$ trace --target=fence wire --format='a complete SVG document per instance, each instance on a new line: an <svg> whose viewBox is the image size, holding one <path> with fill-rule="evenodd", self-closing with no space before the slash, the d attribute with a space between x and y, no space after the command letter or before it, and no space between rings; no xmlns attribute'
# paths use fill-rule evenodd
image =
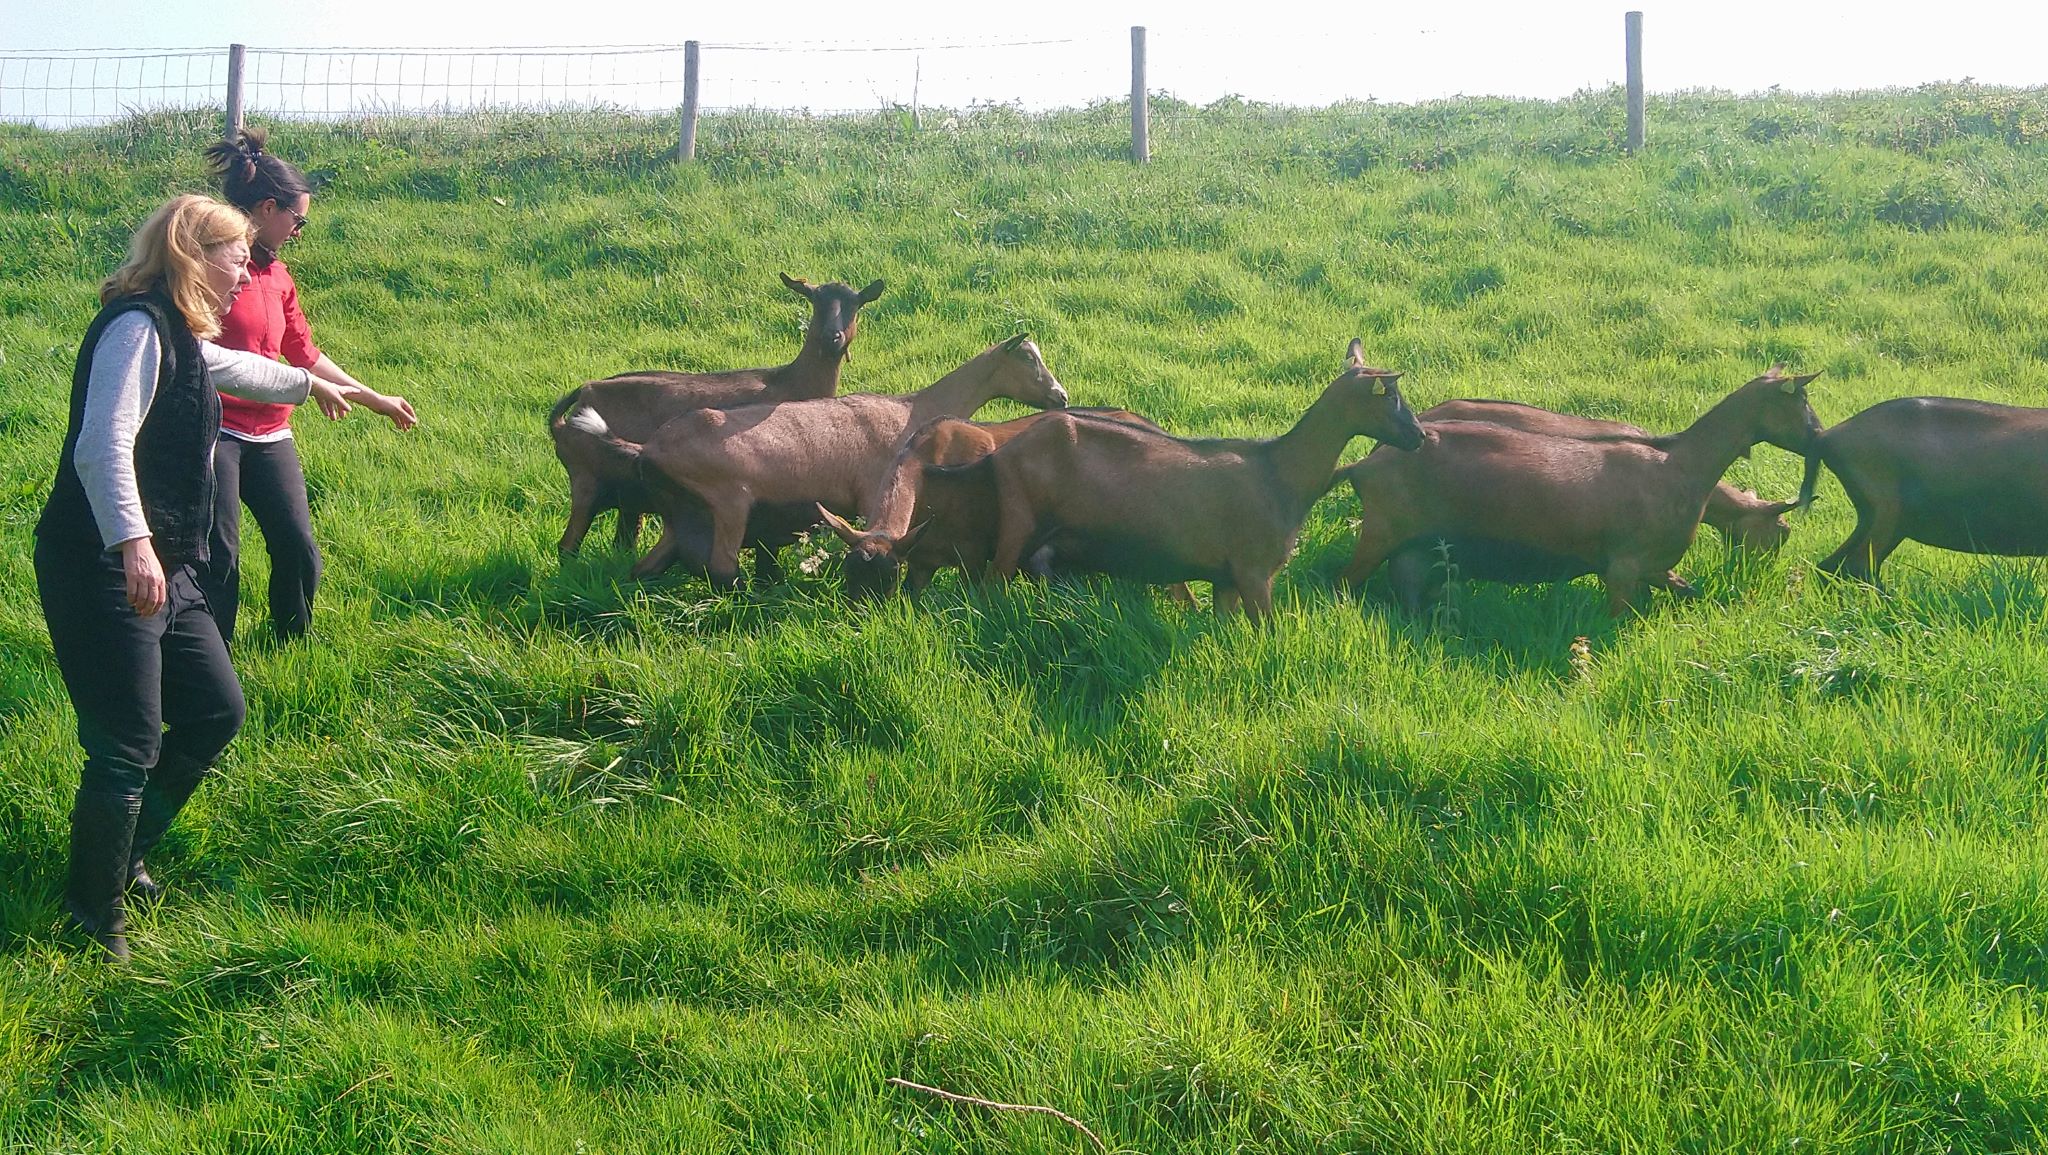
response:
<svg viewBox="0 0 2048 1155"><path fill-rule="evenodd" d="M244 118L298 121L339 121L574 109L673 114L685 100L684 45L432 49L248 47L242 78ZM706 43L700 47L700 111L828 115L1000 105L1042 110L1118 99L1129 94L1128 46L1114 37L1017 41ZM63 129L103 125L135 116L225 108L230 54L221 49L0 55L0 121Z"/></svg>
<svg viewBox="0 0 2048 1155"><path fill-rule="evenodd" d="M158 52L13 54L0 56L0 121L23 122L59 129L107 124L144 112L224 106L229 56L224 49Z"/></svg>

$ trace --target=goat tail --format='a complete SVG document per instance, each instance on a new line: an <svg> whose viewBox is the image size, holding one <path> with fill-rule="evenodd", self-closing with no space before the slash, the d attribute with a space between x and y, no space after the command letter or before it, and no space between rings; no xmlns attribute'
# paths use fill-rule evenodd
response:
<svg viewBox="0 0 2048 1155"><path fill-rule="evenodd" d="M578 403L582 396L583 386L579 386L562 397L551 410L548 420L551 428L560 424L568 411Z"/></svg>
<svg viewBox="0 0 2048 1155"><path fill-rule="evenodd" d="M1808 509L1815 499L1818 480L1823 463L1823 455L1821 441L1817 438L1808 445L1805 455L1804 473L1801 486L1794 508L1802 511Z"/></svg>
<svg viewBox="0 0 2048 1155"><path fill-rule="evenodd" d="M643 460L644 445L619 438L596 410L587 406L573 408L560 426L589 437L600 443L606 452L625 461L628 466L637 472Z"/></svg>

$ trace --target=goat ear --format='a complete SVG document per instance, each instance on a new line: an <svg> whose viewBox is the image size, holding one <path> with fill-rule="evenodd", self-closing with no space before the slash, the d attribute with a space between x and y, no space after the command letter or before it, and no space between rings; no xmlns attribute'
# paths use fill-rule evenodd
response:
<svg viewBox="0 0 2048 1155"><path fill-rule="evenodd" d="M1350 343L1347 350L1347 365L1353 369L1361 369L1365 367L1362 340L1355 337Z"/></svg>
<svg viewBox="0 0 2048 1155"><path fill-rule="evenodd" d="M814 287L804 280L797 278L793 278L786 273L779 274L783 283L794 292L808 299L812 297Z"/></svg>
<svg viewBox="0 0 2048 1155"><path fill-rule="evenodd" d="M1797 394L1803 386L1803 381L1795 377L1788 377L1779 381L1779 387L1782 392L1789 395Z"/></svg>
<svg viewBox="0 0 2048 1155"><path fill-rule="evenodd" d="M862 536L854 527L821 504L817 504L817 508L823 522L849 546L857 544Z"/></svg>
<svg viewBox="0 0 2048 1155"><path fill-rule="evenodd" d="M879 298L885 290L885 282L880 279L876 279L859 292L858 298L863 304L870 303Z"/></svg>

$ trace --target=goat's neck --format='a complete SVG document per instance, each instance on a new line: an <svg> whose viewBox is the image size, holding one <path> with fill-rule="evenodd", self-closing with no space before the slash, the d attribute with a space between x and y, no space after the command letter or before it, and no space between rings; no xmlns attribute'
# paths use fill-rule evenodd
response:
<svg viewBox="0 0 2048 1155"><path fill-rule="evenodd" d="M1705 493L1722 476L1735 460L1757 442L1758 409L1763 396L1754 389L1744 388L1728 395L1684 430L1669 437L1665 442L1668 459Z"/></svg>
<svg viewBox="0 0 2048 1155"><path fill-rule="evenodd" d="M867 531L898 540L907 533L922 481L922 461L907 453L899 453L898 457L880 477L865 499L860 511L865 518Z"/></svg>
<svg viewBox="0 0 2048 1155"><path fill-rule="evenodd" d="M970 361L926 388L909 395L910 417L906 432L916 430L935 418L948 416L968 418L997 394L999 361Z"/></svg>
<svg viewBox="0 0 2048 1155"><path fill-rule="evenodd" d="M1336 460L1357 432L1343 418L1338 405L1326 391L1288 432L1266 443L1266 455L1290 499L1304 510L1327 490Z"/></svg>
<svg viewBox="0 0 2048 1155"><path fill-rule="evenodd" d="M795 359L770 371L766 376L767 380L778 385L808 384L815 395L822 397L836 394L844 357L825 346L807 341L801 348Z"/></svg>

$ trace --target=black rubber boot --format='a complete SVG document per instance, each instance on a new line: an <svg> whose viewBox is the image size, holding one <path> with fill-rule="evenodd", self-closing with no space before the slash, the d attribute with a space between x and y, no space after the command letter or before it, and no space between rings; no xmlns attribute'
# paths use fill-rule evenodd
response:
<svg viewBox="0 0 2048 1155"><path fill-rule="evenodd" d="M164 889L147 872L143 857L161 841L169 827L209 771L210 766L166 758L151 772L142 796L130 854L131 865L128 889L131 895L153 903L162 899Z"/></svg>
<svg viewBox="0 0 2048 1155"><path fill-rule="evenodd" d="M134 831L141 806L141 795L82 789L76 795L71 822L70 864L64 902L73 923L118 962L128 960L124 893L130 877Z"/></svg>

